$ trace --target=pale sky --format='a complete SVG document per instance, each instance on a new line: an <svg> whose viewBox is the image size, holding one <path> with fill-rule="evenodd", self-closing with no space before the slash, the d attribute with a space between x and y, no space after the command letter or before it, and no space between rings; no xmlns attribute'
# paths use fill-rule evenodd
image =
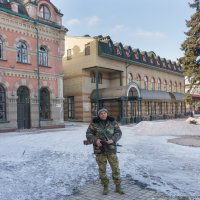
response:
<svg viewBox="0 0 200 200"><path fill-rule="evenodd" d="M181 44L186 38L184 32L188 31L185 20L189 20L195 10L189 7L188 3L193 0L113 0L100 0L102 1L94 0L50 0L64 15L63 18L63 25L69 30L67 35L74 36L82 36L87 34L91 36L95 36L100 35L105 36L109 35L114 42L121 42L124 46L129 45L133 48L138 48L142 51L153 51L161 57L175 61L184 54L180 49Z"/></svg>

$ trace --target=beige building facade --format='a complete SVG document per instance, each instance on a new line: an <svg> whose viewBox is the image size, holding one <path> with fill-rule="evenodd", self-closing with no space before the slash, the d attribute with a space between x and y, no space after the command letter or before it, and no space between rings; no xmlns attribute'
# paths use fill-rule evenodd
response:
<svg viewBox="0 0 200 200"><path fill-rule="evenodd" d="M137 122L144 120L169 119L183 116L185 112L184 95L184 78L181 67L174 62L159 57L153 52L142 52L138 49L133 49L129 46L124 46L120 43L114 43L110 37L91 37L87 35L80 37L65 36L65 54L63 59L64 73L64 96L65 100L64 115L66 120L90 121L92 117L96 115L97 110L102 107L108 108L111 115L123 124Z"/></svg>

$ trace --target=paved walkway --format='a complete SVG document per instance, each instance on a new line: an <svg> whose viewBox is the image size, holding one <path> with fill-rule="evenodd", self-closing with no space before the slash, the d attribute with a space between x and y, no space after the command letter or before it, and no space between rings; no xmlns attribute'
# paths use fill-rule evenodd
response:
<svg viewBox="0 0 200 200"><path fill-rule="evenodd" d="M181 198L169 197L161 193L158 193L155 191L147 189L146 190L144 186L141 186L135 182L135 181L128 178L123 178L122 183L125 194L121 195L117 193L115 193L115 186L111 180L110 183L109 188L110 190L108 195L102 195L102 187L98 181L88 184L82 187L77 189L74 193L74 195L68 197L67 200L115 200L113 199L120 200L177 200ZM186 200L185 197L184 200Z"/></svg>

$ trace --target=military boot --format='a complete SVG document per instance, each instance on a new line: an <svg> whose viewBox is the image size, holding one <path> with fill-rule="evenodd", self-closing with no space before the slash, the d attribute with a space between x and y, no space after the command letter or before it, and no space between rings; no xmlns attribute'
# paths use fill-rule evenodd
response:
<svg viewBox="0 0 200 200"><path fill-rule="evenodd" d="M125 194L120 184L116 184L116 188L115 192L119 193L120 194Z"/></svg>
<svg viewBox="0 0 200 200"><path fill-rule="evenodd" d="M109 191L108 186L109 185L104 185L103 188L104 186L103 191L102 195L103 193L103 195L107 195Z"/></svg>

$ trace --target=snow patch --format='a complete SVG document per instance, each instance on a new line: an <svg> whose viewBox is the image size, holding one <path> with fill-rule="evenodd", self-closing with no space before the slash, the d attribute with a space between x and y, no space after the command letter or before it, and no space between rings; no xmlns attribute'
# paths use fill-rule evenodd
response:
<svg viewBox="0 0 200 200"><path fill-rule="evenodd" d="M98 179L98 170L93 151L92 145L84 146L83 143L88 124L79 123L71 123L65 130L52 132L52 131L28 133L14 133L0 134L0 200L46 200L65 199L68 195L79 192L78 187L94 180ZM149 188L162 192L168 195L187 196L199 196L200 174L199 162L200 148L195 148L168 143L168 140L183 135L200 135L200 126L190 124L184 121L167 120L169 121L144 122L131 126L120 126L123 132L123 136L119 143L124 146L118 149L120 153L118 154L122 176L129 176L145 185ZM110 166L107 173L111 176Z"/></svg>

